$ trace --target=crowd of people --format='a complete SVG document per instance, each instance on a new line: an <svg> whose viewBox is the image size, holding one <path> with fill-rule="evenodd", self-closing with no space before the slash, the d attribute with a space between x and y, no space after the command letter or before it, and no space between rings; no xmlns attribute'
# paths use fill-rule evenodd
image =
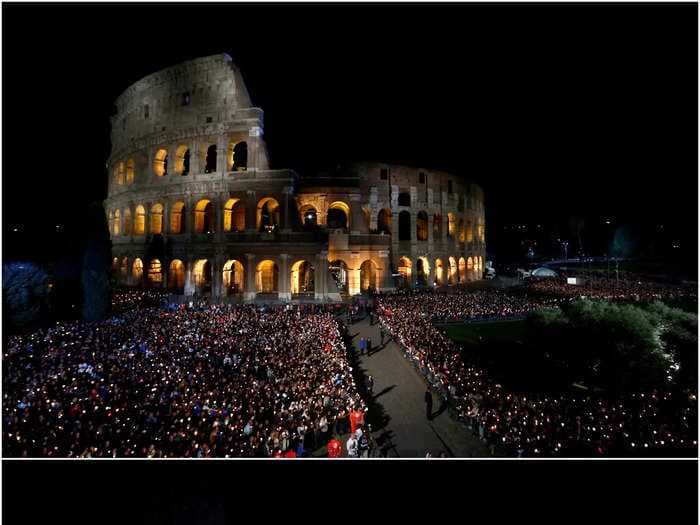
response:
<svg viewBox="0 0 700 525"><path fill-rule="evenodd" d="M584 297L591 299L602 299L612 301L626 301L647 302L658 300L680 298L692 298L697 300L697 290L689 287L682 287L678 285L630 280L620 280L597 278L583 278L580 284L572 285L567 283L566 277L549 277L547 278L535 278L527 285L530 292L540 295L560 298L573 299Z"/></svg>
<svg viewBox="0 0 700 525"><path fill-rule="evenodd" d="M457 415L484 441L512 456L600 455L609 454L621 455L660 449L691 450L697 447L697 398L694 392L653 392L636 394L620 402L612 402L599 396L566 394L538 395L516 394L491 381L485 371L465 361L458 345L442 334L433 324L434 320L467 319L480 318L505 318L557 303L561 298L552 297L548 300L520 293L488 292L479 291L454 294L394 294L379 297L378 311L382 325L404 350L405 354L423 373L436 390L453 406Z"/></svg>
<svg viewBox="0 0 700 525"><path fill-rule="evenodd" d="M15 457L257 457L303 456L326 445L334 435L349 433L351 411L366 409L354 382L333 305L278 306L272 307L196 304L160 306L148 305L164 297L147 295L140 297L115 296L115 304L122 312L101 323L65 322L27 334L8 336L3 357L3 455Z"/></svg>

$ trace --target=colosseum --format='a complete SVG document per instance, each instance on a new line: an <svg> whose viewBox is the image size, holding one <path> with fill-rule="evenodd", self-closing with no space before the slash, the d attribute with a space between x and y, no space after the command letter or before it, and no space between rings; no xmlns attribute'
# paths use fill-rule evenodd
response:
<svg viewBox="0 0 700 525"><path fill-rule="evenodd" d="M452 174L429 169L379 163L359 163L304 178L291 169L270 169L263 134L263 111L252 103L240 73L228 54L219 54L186 62L146 76L126 89L116 100L116 112L112 117L112 150L108 163L110 177L105 207L112 241L114 280L121 285L165 288L175 294L236 300L335 301L372 289L385 291L405 287L450 286L482 278L485 249L483 189Z"/></svg>

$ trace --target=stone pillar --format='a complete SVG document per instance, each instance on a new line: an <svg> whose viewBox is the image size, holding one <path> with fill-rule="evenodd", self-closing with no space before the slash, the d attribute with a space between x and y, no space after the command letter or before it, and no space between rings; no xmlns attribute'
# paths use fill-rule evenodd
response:
<svg viewBox="0 0 700 525"><path fill-rule="evenodd" d="M222 295L222 274L224 262L224 256L218 249L212 261L211 260L212 268L212 297L220 298Z"/></svg>
<svg viewBox="0 0 700 525"><path fill-rule="evenodd" d="M181 175L175 173L176 153L176 146L167 146L167 171L166 176Z"/></svg>
<svg viewBox="0 0 700 525"><path fill-rule="evenodd" d="M228 142L226 136L219 136L217 139L217 173L224 173L228 171L227 160L227 154Z"/></svg>
<svg viewBox="0 0 700 525"><path fill-rule="evenodd" d="M185 199L185 218L184 218L186 226L185 229L186 237L188 240L192 238L194 231L195 219L194 221L195 213L195 203L193 198L188 194Z"/></svg>
<svg viewBox="0 0 700 525"><path fill-rule="evenodd" d="M289 254L282 253L284 254L280 254L280 267L278 277L278 299L284 301L291 301L290 282Z"/></svg>
<svg viewBox="0 0 700 525"><path fill-rule="evenodd" d="M293 201L293 197L291 196L292 188L286 185L283 190L284 195L283 210L283 215L281 218L281 223L280 227L281 233L291 233L292 229L290 222L290 206Z"/></svg>
<svg viewBox="0 0 700 525"><path fill-rule="evenodd" d="M192 296L195 291L194 277L193 272L194 261L192 257L186 257L184 261L186 265L185 271L185 275L184 296Z"/></svg>
<svg viewBox="0 0 700 525"><path fill-rule="evenodd" d="M201 173L201 147L199 142L195 141L194 143L190 144L190 158L189 175L195 175Z"/></svg>
<svg viewBox="0 0 700 525"><path fill-rule="evenodd" d="M396 266L398 266L398 262L402 254L399 253L399 212L393 210L391 211L392 217L392 240L391 238L392 246L392 263Z"/></svg>
<svg viewBox="0 0 700 525"><path fill-rule="evenodd" d="M247 197L245 203L246 231L253 232L257 232L257 198L255 190L247 190Z"/></svg>
<svg viewBox="0 0 700 525"><path fill-rule="evenodd" d="M380 283L380 291L389 291L394 290L394 283L393 279L392 274L391 262L389 258L389 250L381 250L378 252L382 267L379 271L383 271L382 276Z"/></svg>
<svg viewBox="0 0 700 525"><path fill-rule="evenodd" d="M245 277L244 288L244 301L253 301L256 296L256 286L255 282L256 268L256 255L251 253L245 253L246 259L246 266L244 270Z"/></svg>
<svg viewBox="0 0 700 525"><path fill-rule="evenodd" d="M353 234L368 233L368 228L362 212L361 201L361 194L350 194L350 213L351 217L349 217L350 223L350 233Z"/></svg>
<svg viewBox="0 0 700 525"><path fill-rule="evenodd" d="M327 290L328 268L328 263L327 259L328 255L328 251L321 251L316 256L314 279L314 296L315 300L320 301L327 299L328 289Z"/></svg>
<svg viewBox="0 0 700 525"><path fill-rule="evenodd" d="M215 236L218 242L222 242L224 234L224 208L226 200L226 195L222 192L218 192L216 199L213 204L215 209Z"/></svg>

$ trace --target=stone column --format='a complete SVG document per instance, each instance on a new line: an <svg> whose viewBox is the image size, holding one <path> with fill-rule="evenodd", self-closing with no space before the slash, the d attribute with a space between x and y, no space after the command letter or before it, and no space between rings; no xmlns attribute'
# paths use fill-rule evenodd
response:
<svg viewBox="0 0 700 525"><path fill-rule="evenodd" d="M383 272L380 284L380 291L389 291L394 290L394 283L393 279L392 274L391 262L389 258L389 250L381 250L378 252L380 260L382 264L382 268L379 270Z"/></svg>
<svg viewBox="0 0 700 525"><path fill-rule="evenodd" d="M185 226L186 239L191 239L194 232L194 228L195 222L194 218L195 216L195 204L194 200L188 192L185 198L185 219L186 228Z"/></svg>
<svg viewBox="0 0 700 525"><path fill-rule="evenodd" d="M224 262L224 255L218 249L212 262L211 260L212 268L212 297L220 298L222 295L222 274Z"/></svg>
<svg viewBox="0 0 700 525"><path fill-rule="evenodd" d="M171 145L167 147L167 171L166 176L170 177L176 175L180 175L179 173L175 174L176 152L176 146Z"/></svg>
<svg viewBox="0 0 700 525"><path fill-rule="evenodd" d="M321 251L316 256L314 279L314 298L318 301L326 300L327 298L328 260L327 262L328 252L326 251Z"/></svg>
<svg viewBox="0 0 700 525"><path fill-rule="evenodd" d="M368 229L363 216L361 204L361 194L350 194L350 213L351 217L349 217L350 223L350 233L353 234L368 233Z"/></svg>
<svg viewBox="0 0 700 525"><path fill-rule="evenodd" d="M251 232L256 232L257 230L256 221L257 223L257 198L255 190L247 190L247 196L245 201L246 231Z"/></svg>
<svg viewBox="0 0 700 525"><path fill-rule="evenodd" d="M224 234L224 207L226 200L226 195L222 192L218 192L216 199L214 203L215 211L215 224L216 222L215 231L215 236L218 242L222 242Z"/></svg>
<svg viewBox="0 0 700 525"><path fill-rule="evenodd" d="M222 174L228 171L227 160L227 155L228 141L226 136L219 136L217 139L217 172Z"/></svg>
<svg viewBox="0 0 700 525"><path fill-rule="evenodd" d="M189 175L196 175L202 172L201 165L201 161L200 142L196 141L190 144L190 158Z"/></svg>
<svg viewBox="0 0 700 525"><path fill-rule="evenodd" d="M291 301L290 282L289 254L282 253L284 254L280 254L280 267L278 277L278 299L284 301Z"/></svg>
<svg viewBox="0 0 700 525"><path fill-rule="evenodd" d="M195 288L193 270L194 262L193 258L189 256L185 258L186 269L185 267L185 275L184 296L191 296L194 294Z"/></svg>
<svg viewBox="0 0 700 525"><path fill-rule="evenodd" d="M246 266L244 270L245 277L244 288L244 301L253 301L256 296L256 286L255 282L256 268L256 255L252 253L245 253L246 259Z"/></svg>

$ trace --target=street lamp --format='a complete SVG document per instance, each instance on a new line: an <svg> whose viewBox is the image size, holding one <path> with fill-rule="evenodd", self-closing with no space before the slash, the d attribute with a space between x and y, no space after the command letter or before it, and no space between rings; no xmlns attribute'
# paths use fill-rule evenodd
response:
<svg viewBox="0 0 700 525"><path fill-rule="evenodd" d="M564 250L565 260L566 261L568 262L568 241L562 241L562 245Z"/></svg>

